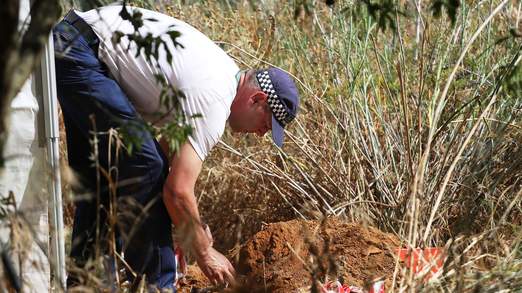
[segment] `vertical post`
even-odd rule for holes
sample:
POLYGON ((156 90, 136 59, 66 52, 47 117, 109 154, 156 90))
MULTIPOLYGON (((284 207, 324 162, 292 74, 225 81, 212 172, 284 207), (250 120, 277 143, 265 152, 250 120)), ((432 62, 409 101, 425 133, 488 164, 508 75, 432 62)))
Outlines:
POLYGON ((53 287, 59 290, 59 288, 65 289, 66 272, 65 265, 64 230, 60 171, 59 160, 59 130, 57 104, 57 97, 55 73, 54 52, 53 38, 51 33, 47 44, 45 47, 41 63, 41 72, 43 97, 45 128, 45 133, 47 145, 47 153, 51 174, 48 185, 50 194, 49 202, 50 245, 50 262, 54 278, 53 287))

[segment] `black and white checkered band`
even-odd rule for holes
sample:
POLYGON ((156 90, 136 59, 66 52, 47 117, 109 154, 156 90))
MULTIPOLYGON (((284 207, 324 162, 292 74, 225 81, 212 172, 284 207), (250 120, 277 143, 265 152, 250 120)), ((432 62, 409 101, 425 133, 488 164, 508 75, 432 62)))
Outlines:
POLYGON ((284 126, 291 122, 295 118, 291 114, 287 112, 286 107, 282 103, 277 94, 272 84, 272 82, 269 76, 268 71, 257 72, 257 79, 261 89, 268 95, 268 103, 276 119, 284 126))

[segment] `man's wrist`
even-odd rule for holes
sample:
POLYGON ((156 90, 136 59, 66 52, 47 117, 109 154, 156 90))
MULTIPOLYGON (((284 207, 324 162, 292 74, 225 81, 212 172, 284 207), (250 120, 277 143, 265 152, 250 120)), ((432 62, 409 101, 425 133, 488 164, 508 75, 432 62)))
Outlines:
POLYGON ((212 246, 212 240, 209 236, 209 231, 208 225, 202 222, 198 225, 194 226, 194 237, 192 245, 192 250, 196 257, 204 257, 208 255, 209 248, 213 247, 212 246))
POLYGON ((207 244, 203 247, 194 248, 194 254, 197 260, 198 259, 205 259, 209 256, 210 252, 211 246, 207 244))

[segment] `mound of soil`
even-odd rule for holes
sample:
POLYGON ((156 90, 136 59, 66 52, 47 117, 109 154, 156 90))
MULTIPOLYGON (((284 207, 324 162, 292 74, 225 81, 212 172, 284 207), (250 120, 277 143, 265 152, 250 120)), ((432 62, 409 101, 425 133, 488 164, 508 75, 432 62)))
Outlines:
MULTIPOLYGON (((389 288, 395 265, 393 251, 400 244, 397 238, 372 227, 367 227, 354 223, 347 223, 335 218, 331 218, 323 221, 311 221, 295 220, 270 224, 266 226, 252 238, 242 247, 237 268, 243 288, 233 292, 294 292, 304 288, 310 288, 313 280, 324 281, 326 277, 330 280, 338 279, 344 284, 366 287, 375 280, 380 278, 385 279, 385 286, 389 288)), ((209 284, 196 268, 192 268, 188 278, 189 282, 195 285, 204 286, 209 284)))
POLYGON ((374 280, 379 278, 390 279, 393 274, 395 263, 392 250, 400 245, 399 241, 393 236, 371 227, 364 227, 358 224, 345 222, 332 218, 321 222, 296 220, 271 224, 254 236, 243 248, 240 255, 240 271, 248 276, 249 280, 257 287, 265 287, 272 292, 294 292, 300 288, 310 286, 313 279, 324 281, 327 275, 330 280, 338 279, 345 284, 365 287, 374 280))

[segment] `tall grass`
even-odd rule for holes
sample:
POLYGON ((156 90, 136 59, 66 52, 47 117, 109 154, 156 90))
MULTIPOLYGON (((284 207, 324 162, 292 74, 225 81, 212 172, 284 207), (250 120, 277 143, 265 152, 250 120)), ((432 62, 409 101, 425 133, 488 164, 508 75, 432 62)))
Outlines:
MULTIPOLYGON (((405 247, 444 246, 447 253, 443 271, 429 283, 422 282, 423 278, 397 266, 393 291, 464 291, 489 292, 522 290, 522 110, 522 93, 506 89, 505 80, 516 65, 521 66, 521 39, 509 37, 510 30, 519 35, 522 31, 521 3, 505 0, 463 1, 454 24, 445 17, 432 18, 427 1, 398 2, 402 10, 411 11, 411 15, 394 15, 396 26, 382 30, 355 1, 337 1, 332 8, 319 1, 279 1, 271 0, 249 1, 139 1, 134 2, 158 9, 188 22, 215 40, 244 68, 279 66, 295 76, 301 93, 301 106, 298 118, 287 130, 284 149, 274 147, 269 136, 239 138, 228 132, 207 161, 197 184, 200 208, 204 219, 212 228, 216 245, 235 254, 242 243, 259 230, 264 223, 296 218, 319 219, 325 216, 336 216, 378 227, 399 237, 405 247)), ((87 285, 77 291, 99 289, 106 285, 105 260, 99 253, 85 276, 87 285)), ((124 284, 119 289, 130 291, 130 284, 124 284)))
MULTIPOLYGON (((174 1, 159 8, 192 24, 218 42, 244 68, 274 65, 287 70, 296 77, 302 95, 302 103, 298 119, 288 128, 286 142, 282 150, 272 146, 268 135, 259 142, 258 138, 239 139, 228 133, 207 162, 200 180, 200 203, 205 219, 210 222, 223 248, 233 248, 257 231, 264 222, 300 217, 309 219, 332 215, 370 224, 395 234, 404 241, 404 246, 447 246, 448 256, 443 274, 427 286, 411 273, 396 283, 401 290, 493 291, 522 288, 521 208, 522 186, 522 125, 521 121, 522 93, 509 93, 503 86, 507 75, 521 60, 520 38, 507 38, 510 29, 522 31, 520 5, 515 1, 462 1, 455 23, 451 25, 449 19, 431 17, 428 3, 420 2, 419 23, 414 16, 396 16, 396 28, 383 31, 353 1, 337 1, 332 9, 320 1, 174 1)), ((405 11, 414 11, 416 3, 400 2, 405 11)))

